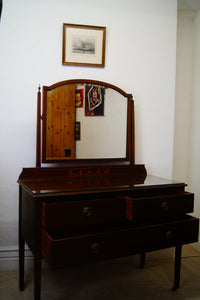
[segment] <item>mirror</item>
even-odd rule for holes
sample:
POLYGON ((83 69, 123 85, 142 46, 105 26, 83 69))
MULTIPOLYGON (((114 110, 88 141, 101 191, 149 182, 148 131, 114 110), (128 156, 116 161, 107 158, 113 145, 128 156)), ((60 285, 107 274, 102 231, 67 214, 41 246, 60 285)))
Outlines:
POLYGON ((42 162, 44 163, 84 161, 92 160, 105 161, 129 161, 131 157, 132 146, 131 135, 133 135, 133 106, 132 95, 126 93, 116 86, 103 82, 91 80, 76 79, 56 83, 51 86, 43 86, 43 104, 42 151, 42 162))

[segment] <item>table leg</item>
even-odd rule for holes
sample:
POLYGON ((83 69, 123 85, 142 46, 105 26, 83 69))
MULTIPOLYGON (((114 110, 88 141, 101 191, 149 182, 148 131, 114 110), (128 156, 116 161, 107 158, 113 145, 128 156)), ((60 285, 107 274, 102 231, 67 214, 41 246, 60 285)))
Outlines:
POLYGON ((36 300, 40 300, 41 298, 41 269, 42 257, 41 234, 41 230, 42 224, 41 226, 42 215, 41 210, 42 212, 41 201, 38 201, 34 204, 36 204, 36 215, 35 234, 35 242, 34 261, 34 299, 36 300))
POLYGON ((19 287, 20 291, 23 291, 24 289, 24 253, 25 243, 22 237, 19 237, 19 287))
POLYGON ((182 245, 180 244, 175 247, 175 266, 174 281, 174 285, 172 289, 172 290, 176 291, 179 288, 180 278, 181 261, 181 259, 182 245))
POLYGON ((24 258, 25 242, 22 236, 22 200, 21 193, 22 191, 20 186, 19 191, 19 223, 18 234, 19 252, 19 287, 20 291, 23 291, 24 289, 24 258))
POLYGON ((34 255, 34 299, 36 300, 40 300, 41 298, 41 258, 40 254, 38 257, 38 255, 34 255))

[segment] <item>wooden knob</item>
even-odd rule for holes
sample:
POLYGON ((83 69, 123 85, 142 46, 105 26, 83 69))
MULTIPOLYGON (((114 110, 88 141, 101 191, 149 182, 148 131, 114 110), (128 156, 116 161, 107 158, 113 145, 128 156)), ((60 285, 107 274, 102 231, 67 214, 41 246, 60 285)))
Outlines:
POLYGON ((173 242, 174 240, 174 232, 170 230, 168 231, 167 231, 166 235, 168 242, 173 242))

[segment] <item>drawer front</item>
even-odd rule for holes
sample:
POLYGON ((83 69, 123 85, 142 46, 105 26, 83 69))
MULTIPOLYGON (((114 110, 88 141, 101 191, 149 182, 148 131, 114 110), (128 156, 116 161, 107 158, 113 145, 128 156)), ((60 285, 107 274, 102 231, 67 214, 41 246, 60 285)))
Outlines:
POLYGON ((119 230, 102 233, 99 233, 95 235, 90 234, 67 238, 62 237, 58 238, 52 238, 44 229, 42 235, 42 243, 43 255, 47 262, 55 268, 57 267, 61 267, 106 259, 120 257, 130 255, 144 251, 151 251, 171 247, 177 244, 185 244, 195 242, 198 240, 198 219, 191 217, 177 221, 147 226, 137 226, 130 228, 126 228, 119 230))
POLYGON ((136 198, 136 199, 129 197, 124 196, 126 204, 126 218, 131 221, 139 221, 163 217, 172 217, 174 216, 193 212, 194 198, 194 194, 185 192, 169 195, 157 197, 141 198, 136 198))
POLYGON ((42 223, 45 228, 60 227, 70 225, 89 224, 115 220, 117 221, 125 219, 125 203, 123 197, 118 197, 114 198, 90 200, 63 202, 59 202, 49 203, 43 202, 42 215, 42 223))

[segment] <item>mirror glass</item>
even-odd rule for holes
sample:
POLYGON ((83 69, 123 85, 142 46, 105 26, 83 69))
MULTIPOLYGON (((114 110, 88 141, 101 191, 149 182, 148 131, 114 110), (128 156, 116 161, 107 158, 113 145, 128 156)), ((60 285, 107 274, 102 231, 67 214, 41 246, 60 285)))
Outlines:
POLYGON ((67 81, 66 83, 43 88, 43 162, 75 160, 102 159, 116 159, 127 160, 127 148, 129 143, 130 127, 130 101, 128 101, 128 95, 108 84, 101 84, 94 81, 88 82, 74 81, 67 81))

